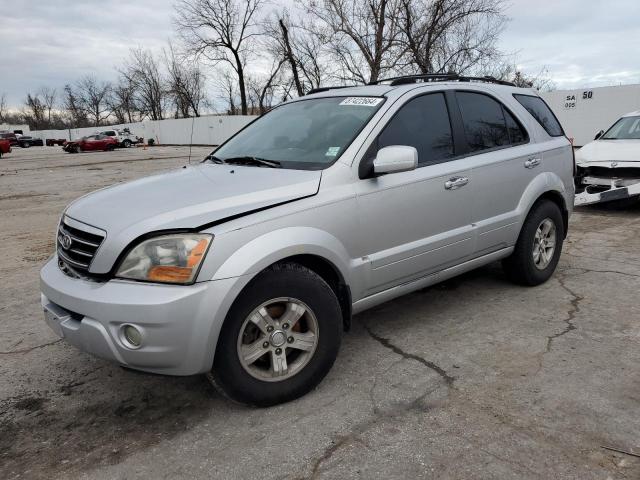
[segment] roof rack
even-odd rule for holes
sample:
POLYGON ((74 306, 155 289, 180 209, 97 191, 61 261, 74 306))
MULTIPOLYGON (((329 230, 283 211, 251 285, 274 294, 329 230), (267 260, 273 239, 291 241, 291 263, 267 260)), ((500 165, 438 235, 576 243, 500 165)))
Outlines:
POLYGON ((359 86, 357 85, 350 85, 346 86, 340 86, 324 87, 320 87, 312 89, 304 95, 309 95, 311 94, 323 92, 336 89, 351 88, 359 86))
POLYGON ((511 86, 517 86, 512 82, 499 80, 491 76, 473 77, 475 76, 464 76, 454 73, 450 73, 448 74, 422 74, 393 77, 370 82, 369 85, 377 85, 388 82, 388 85, 393 86, 416 83, 440 82, 444 81, 477 82, 490 83, 511 86))

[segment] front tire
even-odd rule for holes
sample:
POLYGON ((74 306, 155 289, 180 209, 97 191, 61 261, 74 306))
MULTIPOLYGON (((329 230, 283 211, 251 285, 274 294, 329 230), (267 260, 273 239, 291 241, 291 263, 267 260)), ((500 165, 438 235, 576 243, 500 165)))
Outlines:
POLYGON ((313 271, 294 263, 275 264, 262 272, 241 292, 228 314, 220 334, 213 367, 210 377, 216 387, 233 400, 243 403, 264 407, 289 401, 304 395, 318 385, 331 368, 339 350, 342 331, 342 317, 338 299, 329 285, 313 271))
POLYGON ((543 199, 534 205, 524 223, 512 255, 503 261, 503 267, 508 278, 515 283, 528 286, 535 286, 546 282, 552 275, 557 267, 564 239, 564 224, 561 211, 557 204, 549 200, 543 199))

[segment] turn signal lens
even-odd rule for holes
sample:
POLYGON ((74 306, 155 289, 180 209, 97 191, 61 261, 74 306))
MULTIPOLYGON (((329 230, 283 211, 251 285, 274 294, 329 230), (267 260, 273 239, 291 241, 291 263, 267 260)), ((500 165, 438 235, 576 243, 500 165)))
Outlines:
POLYGON ((161 282, 184 283, 190 279, 193 268, 189 267, 161 266, 157 266, 151 268, 148 274, 148 280, 161 282))

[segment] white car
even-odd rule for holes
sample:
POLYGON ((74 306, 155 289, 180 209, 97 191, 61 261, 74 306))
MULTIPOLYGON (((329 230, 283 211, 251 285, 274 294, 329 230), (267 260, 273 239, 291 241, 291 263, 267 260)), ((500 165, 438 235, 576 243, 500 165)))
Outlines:
POLYGON ((640 110, 624 115, 606 131, 601 131, 596 135, 595 140, 576 152, 577 173, 576 180, 576 198, 575 205, 581 205, 634 197, 640 195, 640 110))
POLYGON ((121 130, 110 130, 99 132, 99 134, 109 136, 115 138, 118 142, 120 147, 127 148, 131 147, 131 146, 142 142, 144 140, 142 138, 132 134, 128 128, 121 130))

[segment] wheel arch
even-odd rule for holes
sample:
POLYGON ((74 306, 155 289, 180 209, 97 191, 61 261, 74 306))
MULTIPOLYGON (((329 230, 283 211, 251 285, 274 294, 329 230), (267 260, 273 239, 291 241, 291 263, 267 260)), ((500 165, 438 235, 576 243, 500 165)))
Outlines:
POLYGON ((565 200, 562 194, 556 190, 549 190, 540 195, 533 204, 530 209, 535 205, 542 200, 549 200, 556 204, 560 208, 562 216, 563 224, 563 234, 565 239, 567 236, 568 229, 569 213, 566 204, 565 200))
POLYGON ((342 313, 342 319, 344 331, 349 331, 351 326, 352 308, 352 300, 350 288, 339 269, 329 260, 319 255, 313 254, 300 254, 283 258, 271 265, 286 263, 295 263, 301 265, 317 274, 330 286, 338 299, 342 313))
POLYGON ((276 264, 290 262, 302 265, 320 276, 332 289, 338 298, 342 312, 343 327, 347 331, 351 326, 352 304, 351 286, 353 285, 353 265, 345 247, 336 237, 326 231, 311 227, 289 227, 264 234, 243 245, 227 258, 216 270, 212 280, 234 277, 242 277, 243 289, 260 273, 276 264))
POLYGON ((527 187, 520 201, 519 209, 521 213, 518 230, 519 233, 525 221, 530 212, 537 203, 544 199, 547 199, 555 203, 560 209, 562 214, 565 239, 568 231, 568 222, 570 209, 567 203, 567 197, 568 193, 561 179, 555 174, 551 172, 547 172, 537 176, 527 187))

